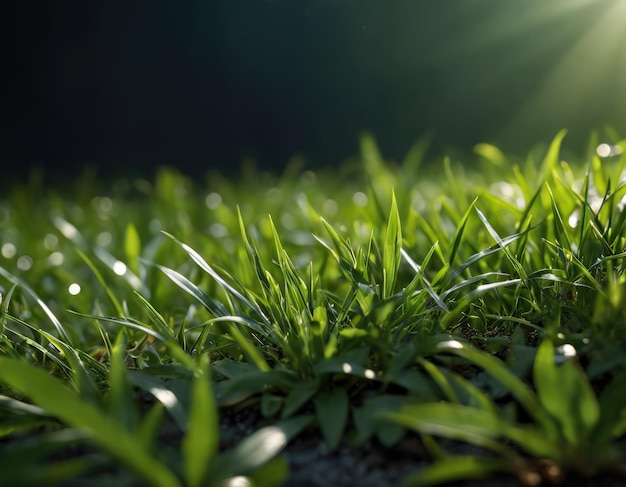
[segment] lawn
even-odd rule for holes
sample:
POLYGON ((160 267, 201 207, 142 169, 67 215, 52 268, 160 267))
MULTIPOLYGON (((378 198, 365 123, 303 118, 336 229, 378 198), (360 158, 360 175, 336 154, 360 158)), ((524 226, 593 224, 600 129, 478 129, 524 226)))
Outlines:
POLYGON ((372 136, 363 136, 359 155, 338 168, 307 171, 295 160, 278 176, 247 167, 236 180, 212 173, 202 183, 163 167, 152 180, 128 179, 104 183, 92 174, 53 190, 38 180, 9 188, 0 199, 0 467, 3 485, 277 486, 290 484, 289 444, 317 436, 328 453, 374 444, 391 453, 409 437, 419 444, 413 472, 402 476, 402 486, 432 485, 493 476, 523 485, 626 476, 626 161, 626 142, 615 137, 613 151, 595 151, 597 139, 577 163, 561 160, 562 131, 547 147, 517 161, 487 143, 476 146, 476 161, 438 160, 425 165, 426 140, 418 141, 402 162, 384 161, 372 136), (238 418, 256 418, 251 432, 227 439, 224 424, 235 412, 238 418))

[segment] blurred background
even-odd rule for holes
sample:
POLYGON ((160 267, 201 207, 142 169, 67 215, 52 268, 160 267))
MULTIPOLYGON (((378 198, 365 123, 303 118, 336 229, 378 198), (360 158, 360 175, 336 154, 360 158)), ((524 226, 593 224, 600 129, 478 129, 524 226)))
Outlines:
POLYGON ((302 155, 310 167, 335 165, 358 151, 358 137, 364 130, 373 133, 386 157, 400 159, 420 135, 432 134, 432 152, 454 149, 469 152, 476 142, 493 142, 507 152, 525 154, 536 142, 548 142, 562 127, 570 130, 565 145, 572 151, 584 150, 591 131, 609 125, 626 135, 626 0, 220 0, 34 1, 22 0, 2 9, 2 105, 0 109, 0 163, 3 179, 24 177, 34 166, 64 177, 79 175, 86 165, 97 167, 100 175, 150 172, 159 165, 173 165, 194 176, 212 169, 234 172, 247 157, 264 169, 279 171, 295 155, 302 155))

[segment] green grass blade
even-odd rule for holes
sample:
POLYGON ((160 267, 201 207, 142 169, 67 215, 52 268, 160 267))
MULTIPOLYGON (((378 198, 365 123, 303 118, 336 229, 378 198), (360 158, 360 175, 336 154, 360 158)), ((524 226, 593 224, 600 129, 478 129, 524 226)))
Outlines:
POLYGON ((601 394, 599 400, 601 415, 600 421, 594 434, 594 438, 601 444, 608 442, 611 438, 618 438, 626 433, 626 400, 623 393, 626 389, 626 370, 616 376, 601 394))
POLYGON ((523 232, 514 234, 500 239, 500 242, 484 250, 478 252, 474 254, 462 264, 453 270, 450 276, 451 281, 458 277, 466 270, 480 260, 488 256, 501 251, 508 246, 519 239, 533 229, 531 227, 523 232))
POLYGON ((567 229, 562 218, 560 210, 553 193, 549 185, 546 185, 551 200, 553 221, 555 238, 556 238, 558 244, 569 251, 572 251, 571 243, 569 238, 567 229))
POLYGON ((128 381, 126 365, 126 342, 124 338, 124 333, 120 332, 113 346, 110 361, 109 383, 110 387, 107 399, 107 409, 112 418, 115 418, 126 430, 130 432, 134 430, 137 423, 137 419, 133 396, 129 381, 128 381))
POLYGON ((0 275, 1 275, 14 284, 18 285, 37 302, 38 306, 42 309, 52 324, 63 341, 71 346, 73 346, 72 340, 61 323, 58 319, 46 304, 30 286, 22 279, 10 273, 0 266, 0 275))
MULTIPOLYGON (((52 353, 40 344, 33 341, 26 337, 22 337, 27 340, 31 346, 41 351, 44 356, 51 357, 54 362, 59 365, 61 369, 65 370, 72 379, 76 390, 80 392, 84 398, 88 398, 95 401, 98 396, 98 392, 95 384, 94 379, 85 366, 84 359, 92 360, 91 358, 83 352, 73 347, 61 339, 42 329, 37 326, 15 318, 9 315, 7 318, 13 321, 29 328, 46 339, 57 353, 52 353)), ((56 317, 50 312, 56 321, 56 317)))
POLYGON ((167 411, 181 431, 186 431, 189 424, 188 416, 179 398, 164 382, 161 378, 151 375, 148 372, 140 370, 131 370, 128 374, 128 380, 134 385, 150 394, 160 402, 167 411))
POLYGON ((463 239, 465 229, 470 215, 478 200, 478 198, 475 198, 467 209, 462 217, 460 222, 457 226, 453 240, 453 242, 448 259, 448 263, 452 266, 456 257, 459 248, 463 239))
POLYGON ((345 389, 336 388, 329 392, 323 392, 318 394, 314 399, 317 420, 326 443, 329 449, 333 451, 338 447, 341 441, 347 422, 349 410, 349 399, 345 389))
POLYGON ((440 402, 408 405, 395 412, 389 412, 381 413, 382 417, 402 426, 424 434, 441 436, 474 444, 501 454, 513 455, 506 446, 497 440, 502 436, 503 426, 502 421, 491 411, 458 404, 440 402))
POLYGON ((260 308, 260 307, 248 299, 230 284, 211 267, 193 248, 177 239, 172 235, 165 232, 163 233, 170 238, 180 246, 191 258, 198 266, 208 274, 223 288, 229 293, 243 303, 249 308, 259 315, 268 326, 270 321, 260 308))
POLYGON ((191 295, 209 311, 216 316, 226 315, 229 314, 227 309, 222 304, 205 293, 197 286, 184 276, 178 272, 165 266, 157 264, 152 264, 160 270, 175 284, 181 289, 191 295))
POLYGON ((87 254, 80 249, 76 247, 75 251, 87 265, 90 269, 100 284, 114 308, 119 317, 124 315, 123 309, 119 301, 115 295, 107 284, 104 278, 98 269, 93 262, 87 255, 87 254))
POLYGON ((509 241, 505 242, 498 234, 486 217, 477 207, 475 209, 481 221, 486 228, 488 232, 501 248, 504 253, 513 266, 516 272, 522 279, 526 278, 526 273, 522 265, 511 253, 508 248, 511 242, 509 241))
POLYGON ((538 397, 544 407, 555 419, 561 426, 563 435, 569 444, 573 446, 582 446, 587 443, 589 435, 595 427, 599 419, 600 413, 599 405, 594 392, 585 374, 567 354, 575 354, 575 349, 570 345, 564 345, 565 356, 559 357, 555 354, 554 344, 546 340, 539 347, 536 358, 534 372, 534 379, 538 397), (565 362, 557 365, 557 358, 565 362))
POLYGON ((182 364, 191 370, 195 370, 196 365, 194 361, 184 350, 176 340, 170 330, 167 334, 156 331, 147 325, 142 323, 133 321, 129 319, 105 316, 100 316, 78 313, 74 314, 88 318, 95 319, 112 323, 137 330, 155 338, 167 346, 172 356, 182 364))
POLYGON ((559 131, 552 141, 545 155, 541 165, 541 176, 546 179, 558 170, 560 160, 559 156, 560 154, 561 144, 568 131, 564 129, 559 131))
POLYGON ((555 424, 553 419, 545 409, 531 388, 513 373, 501 360, 466 343, 456 340, 441 341, 436 348, 441 352, 448 352, 465 358, 482 368, 509 390, 512 394, 526 410, 548 434, 555 434, 555 424))
POLYGON ((125 253, 128 264, 131 270, 135 275, 139 275, 139 258, 141 251, 141 242, 139 234, 135 225, 131 222, 127 224, 125 235, 125 253))
POLYGON ((397 279, 401 256, 402 241, 401 224, 396 201, 395 193, 392 192, 391 204, 391 208, 388 221, 383 248, 383 299, 387 299, 393 295, 397 279))
POLYGON ((485 458, 470 456, 463 456, 461 457, 452 457, 437 461, 435 464, 405 478, 399 483, 400 487, 425 487, 452 483, 456 481, 477 480, 483 479, 496 472, 510 471, 514 466, 512 462, 503 459, 485 458))
POLYGON ((280 452, 292 438, 296 436, 312 423, 314 417, 310 415, 304 415, 281 421, 272 426, 265 427, 257 431, 239 443, 231 450, 225 453, 220 460, 219 474, 221 478, 227 478, 236 475, 247 475, 257 470, 280 452))
POLYGON ((119 423, 108 417, 93 405, 84 401, 79 395, 66 388, 63 382, 49 375, 49 373, 25 362, 0 356, 0 380, 31 398, 33 402, 72 427, 86 430, 91 433, 93 442, 99 446, 111 456, 121 462, 151 485, 159 487, 178 487, 180 483, 174 474, 148 453, 141 442, 136 439, 119 423))
POLYGON ((193 381, 189 419, 189 426, 182 444, 183 457, 186 485, 190 487, 199 487, 206 485, 209 468, 215 460, 218 451, 219 439, 219 424, 217 408, 210 384, 208 361, 206 357, 202 356, 198 372, 193 381))

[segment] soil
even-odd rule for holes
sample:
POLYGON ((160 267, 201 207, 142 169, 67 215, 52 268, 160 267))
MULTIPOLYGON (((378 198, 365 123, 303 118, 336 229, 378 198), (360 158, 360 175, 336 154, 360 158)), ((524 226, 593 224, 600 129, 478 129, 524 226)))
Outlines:
MULTIPOLYGON (((392 487, 398 485, 403 478, 424 468, 429 464, 427 454, 418 437, 408 435, 393 447, 387 448, 373 440, 354 446, 343 446, 334 451, 329 451, 320 435, 315 433, 301 435, 288 444, 280 455, 287 460, 289 467, 289 474, 284 487, 392 487)), ((260 414, 250 409, 239 410, 233 408, 221 410, 222 447, 229 448, 258 429, 263 420, 260 414)), ((609 475, 584 478, 571 475, 545 481, 540 485, 558 485, 578 487, 626 487, 626 478, 609 475)), ((529 486, 512 475, 497 474, 485 479, 464 481, 445 484, 451 487, 508 487, 529 486)), ((480 450, 473 446, 445 440, 440 444, 452 455, 472 455, 481 454, 480 450)))

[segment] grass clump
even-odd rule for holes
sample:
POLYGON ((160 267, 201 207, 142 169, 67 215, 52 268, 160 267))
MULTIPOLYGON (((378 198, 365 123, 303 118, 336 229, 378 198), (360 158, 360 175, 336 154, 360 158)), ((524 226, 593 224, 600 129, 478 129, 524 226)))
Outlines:
POLYGON ((288 465, 279 453, 293 437, 320 431, 329 450, 373 440, 391 448, 410 431, 419 434, 430 466, 405 479, 406 485, 429 485, 505 471, 527 484, 560 479, 571 472, 591 476, 609 470, 624 474, 626 323, 625 317, 626 201, 625 157, 600 160, 595 154, 579 166, 560 160, 561 132, 539 160, 511 161, 492 145, 477 146, 481 159, 472 169, 445 159, 440 167, 421 167, 425 144, 419 141, 401 164, 384 162, 371 136, 362 138, 360 158, 335 171, 305 172, 291 165, 281 177, 252 172, 233 182, 213 174, 202 188, 170 168, 158 171, 154 181, 119 181, 105 190, 86 178, 69 197, 33 185, 13 189, 0 204, 1 274, 0 361, 1 469, 12 484, 62 484, 73 479, 113 476, 116 482, 167 486, 234 485, 243 479, 255 485, 281 485, 288 476, 288 465), (220 411, 235 407, 257 413, 263 418, 257 430, 228 449, 220 440, 220 411), (482 453, 454 456, 446 451, 444 437, 480 447, 482 453))

